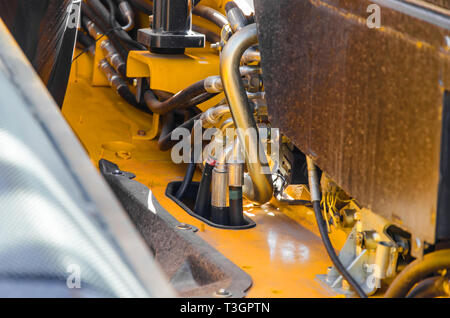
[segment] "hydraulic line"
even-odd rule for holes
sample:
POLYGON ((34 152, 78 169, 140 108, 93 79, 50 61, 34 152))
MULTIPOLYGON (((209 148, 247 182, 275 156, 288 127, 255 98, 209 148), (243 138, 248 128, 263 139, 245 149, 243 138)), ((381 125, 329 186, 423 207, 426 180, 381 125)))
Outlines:
MULTIPOLYGON (((133 40, 121 27, 117 22, 114 17, 115 13, 115 8, 114 3, 110 0, 106 0, 108 4, 109 10, 107 10, 99 0, 88 0, 88 4, 102 21, 106 27, 107 31, 103 30, 105 33, 111 31, 111 35, 116 36, 120 41, 132 46, 132 48, 136 49, 147 50, 144 46, 138 42, 133 40)), ((99 27, 103 27, 99 25, 99 27)))
POLYGON ((320 186, 317 174, 317 171, 313 161, 309 156, 306 156, 308 171, 308 177, 311 196, 311 200, 315 214, 316 219, 321 237, 324 245, 329 256, 334 265, 337 270, 361 298, 367 298, 367 296, 359 285, 346 269, 344 265, 342 264, 333 247, 329 237, 325 221, 323 217, 320 205, 321 197, 320 190, 320 186))
POLYGON ((221 30, 224 25, 228 24, 228 21, 226 17, 219 12, 215 10, 212 8, 202 5, 198 4, 200 5, 195 6, 192 12, 194 14, 198 16, 208 20, 212 22, 220 28, 221 28, 221 30))
POLYGON ((227 21, 228 19, 230 25, 233 32, 237 32, 238 31, 247 25, 247 20, 242 11, 233 1, 230 1, 226 3, 225 8, 227 15, 227 21))
MULTIPOLYGON (((114 31, 122 41, 130 45, 136 49, 141 50, 147 50, 147 48, 142 44, 132 39, 122 28, 116 20, 115 17, 115 6, 112 0, 105 0, 109 8, 109 23, 110 27, 114 29, 114 31)), ((97 0, 88 0, 91 1, 99 1, 97 0)))
POLYGON ((105 58, 99 62, 98 68, 104 73, 108 80, 112 88, 125 100, 130 104, 138 108, 138 104, 134 95, 129 89, 127 84, 108 62, 105 58))
MULTIPOLYGON (((98 28, 103 34, 107 35, 109 39, 113 44, 116 49, 123 59, 127 58, 129 50, 126 46, 124 46, 117 36, 112 32, 105 22, 100 19, 90 7, 85 2, 81 2, 83 17, 82 19, 84 26, 88 31, 89 27, 89 22, 91 22, 95 28, 98 28)), ((92 37, 96 36, 89 32, 92 37)), ((94 40, 98 40, 95 37, 94 40)))
POLYGON ((77 35, 77 41, 83 45, 85 49, 86 50, 88 50, 93 56, 95 53, 95 42, 91 37, 87 35, 83 32, 78 32, 77 35))
POLYGON ((413 286, 424 279, 440 270, 445 269, 450 270, 450 249, 446 249, 444 250, 439 250, 425 255, 422 260, 417 259, 406 266, 394 280, 389 287, 384 296, 386 298, 402 298, 406 296, 413 286))
POLYGON ((194 147, 191 147, 191 159, 189 163, 183 180, 180 186, 177 191, 176 195, 175 195, 178 200, 182 199, 188 188, 192 182, 193 176, 196 168, 196 164, 194 147))
POLYGON ((273 192, 273 182, 270 174, 263 174, 262 171, 268 170, 268 163, 260 161, 259 154, 252 153, 251 149, 263 149, 262 146, 252 109, 251 109, 245 88, 242 82, 241 74, 239 68, 241 57, 246 50, 257 43, 257 31, 256 24, 252 24, 244 27, 233 35, 228 41, 221 52, 220 63, 220 70, 224 91, 227 98, 234 122, 237 129, 237 134, 243 149, 244 154, 248 171, 252 180, 253 186, 252 192, 244 194, 250 200, 263 204, 267 202, 272 198, 273 192), (245 135, 249 130, 256 133, 252 133, 245 135))
POLYGON ((204 81, 205 80, 201 80, 182 90, 163 102, 159 101, 158 99, 152 90, 147 90, 144 94, 144 98, 145 102, 150 110, 154 113, 162 115, 167 113, 175 109, 187 108, 199 104, 208 100, 216 95, 215 93, 209 93, 205 90, 204 81), (203 96, 200 100, 195 98, 199 96, 203 96))
MULTIPOLYGON (((161 151, 166 151, 171 149, 178 141, 176 140, 171 140, 171 136, 173 129, 169 132, 164 134, 163 136, 162 132, 158 141, 158 146, 161 151)), ((191 131, 194 125, 195 121, 200 119, 201 115, 201 113, 200 113, 185 122, 176 128, 182 128, 187 129, 191 131)))
POLYGON ((134 18, 134 13, 129 3, 125 0, 115 0, 119 8, 119 10, 123 18, 127 20, 127 24, 124 26, 122 26, 122 30, 129 31, 134 28, 134 23, 135 25, 134 18))
POLYGON ((216 163, 216 159, 211 156, 206 160, 203 171, 201 180, 197 194, 194 210, 195 213, 209 220, 211 211, 210 205, 211 203, 211 192, 210 192, 212 177, 212 173, 216 163))
POLYGON ((219 40, 221 40, 219 35, 212 31, 203 27, 193 24, 192 26, 192 30, 196 32, 204 34, 207 41, 211 43, 216 43, 221 41, 219 40))

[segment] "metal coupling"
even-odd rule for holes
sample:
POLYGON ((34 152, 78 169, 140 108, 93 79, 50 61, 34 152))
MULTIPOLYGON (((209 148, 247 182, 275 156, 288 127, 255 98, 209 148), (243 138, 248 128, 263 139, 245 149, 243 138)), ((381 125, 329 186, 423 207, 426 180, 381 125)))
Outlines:
POLYGON ((99 38, 102 34, 97 28, 95 24, 90 20, 86 18, 84 19, 85 25, 85 26, 90 36, 95 40, 99 38))
POLYGON ((241 148, 240 144, 239 139, 235 138, 234 145, 232 152, 228 161, 228 185, 231 187, 242 187, 244 183, 244 159, 241 148))
POLYGON ((223 163, 217 163, 213 170, 212 176, 211 197, 211 205, 214 207, 224 208, 229 206, 228 185, 228 178, 227 165, 223 163))
POLYGON ((219 76, 210 76, 206 78, 204 82, 204 86, 205 90, 209 93, 219 93, 223 91, 223 87, 221 77, 219 76))
POLYGON ((114 69, 108 62, 106 59, 103 59, 99 61, 98 68, 104 73, 108 80, 111 86, 117 91, 122 87, 124 86, 128 87, 126 83, 114 69))
POLYGON ((126 66, 126 64, 122 57, 120 55, 116 50, 110 41, 111 40, 105 40, 101 42, 100 47, 104 53, 105 56, 108 62, 116 71, 120 73, 126 66))
POLYGON ((226 105, 221 105, 214 107, 210 108, 204 112, 201 116, 200 120, 202 121, 202 126, 205 128, 211 127, 217 124, 222 117, 224 115, 229 113, 230 111, 228 106, 226 105))
POLYGON ((254 47, 251 47, 245 51, 241 59, 241 63, 243 64, 247 64, 253 62, 260 62, 261 60, 261 56, 259 51, 254 47))

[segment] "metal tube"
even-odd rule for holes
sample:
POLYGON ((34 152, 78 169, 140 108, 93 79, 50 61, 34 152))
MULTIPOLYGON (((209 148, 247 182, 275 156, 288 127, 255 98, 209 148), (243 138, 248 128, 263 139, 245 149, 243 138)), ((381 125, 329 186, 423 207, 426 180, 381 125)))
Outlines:
POLYGON ((262 148, 255 120, 249 106, 248 98, 241 79, 241 75, 239 70, 240 60, 245 50, 251 46, 257 43, 257 32, 256 23, 245 27, 234 34, 229 40, 222 51, 220 59, 220 70, 224 89, 230 108, 235 125, 238 128, 237 133, 245 155, 248 170, 254 185, 254 189, 253 193, 245 193, 247 198, 260 204, 266 203, 272 198, 273 190, 271 175, 263 174, 264 168, 267 169, 267 163, 262 163, 259 156, 250 153, 250 145, 257 145, 262 148), (248 134, 249 138, 245 138, 245 132, 249 129, 255 129, 255 134, 248 134), (249 158, 254 158, 257 160, 249 160, 249 158))

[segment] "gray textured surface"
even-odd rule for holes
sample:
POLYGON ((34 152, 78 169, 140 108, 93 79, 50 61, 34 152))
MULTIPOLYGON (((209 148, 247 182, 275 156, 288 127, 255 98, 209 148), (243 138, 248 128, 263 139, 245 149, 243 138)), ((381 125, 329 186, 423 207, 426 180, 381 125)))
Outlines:
POLYGON ((101 160, 99 165, 103 175, 123 205, 141 234, 154 254, 155 258, 161 266, 171 283, 180 295, 184 297, 213 297, 217 290, 224 288, 231 292, 232 297, 243 297, 252 284, 250 276, 243 271, 193 232, 193 230, 183 230, 176 227, 181 224, 163 208, 146 186, 136 181, 129 179, 129 174, 115 175, 110 173, 118 168, 111 167, 111 162, 101 160))
POLYGON ((439 172, 441 117, 444 90, 450 88, 450 60, 446 45, 447 30, 438 26, 450 25, 449 20, 429 13, 411 9, 407 15, 397 11, 399 1, 380 0, 382 29, 369 29, 366 25, 368 1, 332 0, 284 1, 256 0, 255 4, 262 58, 263 74, 270 120, 306 154, 313 156, 318 166, 362 204, 431 243, 435 241, 435 229, 439 172), (423 21, 437 21, 435 25, 423 21))

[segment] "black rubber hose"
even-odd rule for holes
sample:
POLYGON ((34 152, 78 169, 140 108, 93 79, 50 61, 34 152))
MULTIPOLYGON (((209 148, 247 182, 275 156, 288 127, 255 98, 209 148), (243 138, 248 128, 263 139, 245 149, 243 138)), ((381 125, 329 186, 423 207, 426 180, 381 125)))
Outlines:
POLYGON ((184 196, 189 186, 191 185, 194 174, 196 168, 194 147, 191 147, 191 159, 189 163, 183 180, 180 186, 177 191, 176 195, 175 195, 177 199, 181 200, 184 196))
POLYGON ((320 234, 324 245, 329 256, 332 262, 339 273, 346 279, 349 284, 361 298, 367 298, 367 296, 363 290, 346 269, 339 259, 335 251, 329 238, 325 221, 323 218, 322 213, 320 206, 320 201, 312 201, 313 207, 320 234))
MULTIPOLYGON (((147 48, 142 44, 132 39, 122 28, 116 20, 116 9, 115 5, 112 0, 105 0, 108 6, 109 10, 109 24, 111 28, 114 28, 116 33, 121 40, 130 45, 136 49, 141 50, 147 50, 147 48)), ((93 1, 95 0, 91 0, 89 1, 93 1)))
POLYGON ((445 289, 445 285, 449 283, 449 277, 441 276, 433 276, 435 277, 430 277, 419 282, 408 294, 405 298, 434 298, 439 297, 448 296, 448 292, 445 289))
POLYGON ((215 10, 212 8, 202 5, 198 4, 192 11, 192 13, 198 16, 208 20, 212 22, 220 28, 221 28, 221 30, 224 25, 228 24, 228 21, 226 17, 219 12, 215 10))
POLYGON ((401 298, 405 297, 414 285, 424 279, 442 269, 450 269, 450 249, 446 249, 433 252, 425 255, 422 260, 417 259, 406 266, 394 280, 389 287, 384 296, 386 298, 401 298))
MULTIPOLYGON (((166 132, 170 129, 167 129, 165 133, 162 132, 158 141, 158 147, 161 151, 165 151, 169 150, 179 141, 175 140, 171 140, 171 136, 174 129, 173 128, 170 132, 166 132)), ((188 120, 176 128, 175 129, 179 128, 183 128, 187 129, 191 131, 195 123, 195 121, 200 119, 201 113, 197 115, 188 120)))
POLYGON ((221 39, 219 35, 214 32, 210 30, 194 24, 192 26, 192 30, 196 32, 204 34, 207 41, 211 43, 215 43, 220 42, 221 39))
POLYGON ((138 42, 133 40, 121 27, 114 18, 113 14, 115 14, 115 7, 111 0, 106 0, 109 8, 108 11, 103 4, 98 0, 87 0, 89 5, 98 16, 103 21, 105 26, 107 26, 108 31, 104 32, 108 32, 108 37, 110 32, 112 34, 115 36, 122 42, 125 44, 131 45, 132 47, 127 49, 134 49, 147 50, 143 45, 138 42))
POLYGON ((122 58, 126 60, 128 55, 129 50, 128 47, 124 46, 117 36, 112 32, 108 33, 110 29, 106 24, 85 2, 82 2, 82 13, 95 24, 96 27, 104 34, 108 34, 108 37, 122 58))
POLYGON ((95 53, 95 41, 88 35, 83 32, 79 31, 77 34, 77 41, 83 45, 85 49, 86 50, 90 52, 93 56, 95 53))
POLYGON ((308 157, 306 157, 307 161, 309 183, 311 195, 311 202, 313 206, 314 211, 316 220, 323 243, 328 254, 337 271, 346 279, 349 284, 361 298, 367 298, 367 296, 363 290, 356 281, 350 274, 340 260, 333 247, 328 234, 326 223, 323 217, 320 205, 321 198, 318 177, 316 168, 312 160, 308 157))
POLYGON ((210 157, 205 163, 199 187, 196 198, 194 210, 195 213, 207 219, 210 219, 211 213, 211 190, 212 172, 215 166, 216 161, 210 157))
MULTIPOLYGON (((204 80, 201 80, 182 90, 163 102, 159 101, 158 99, 152 90, 147 90, 144 94, 144 99, 147 105, 152 112, 162 115, 167 113, 177 108, 186 108, 195 105, 191 102, 196 97, 207 93, 204 86, 204 80)), ((207 99, 205 101, 210 98, 216 95, 208 93, 207 99)))

